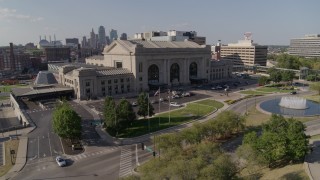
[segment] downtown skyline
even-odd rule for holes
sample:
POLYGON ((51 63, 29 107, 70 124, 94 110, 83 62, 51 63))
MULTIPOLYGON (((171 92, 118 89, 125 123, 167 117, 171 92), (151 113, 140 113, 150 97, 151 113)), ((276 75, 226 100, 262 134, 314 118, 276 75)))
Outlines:
POLYGON ((215 44, 220 39, 224 44, 236 42, 243 37, 244 32, 252 32, 254 42, 264 45, 289 45, 290 39, 295 38, 302 37, 306 34, 315 34, 320 33, 320 24, 316 21, 320 14, 317 8, 320 4, 317 0, 312 0, 307 3, 296 0, 291 1, 287 0, 281 1, 259 1, 247 0, 239 2, 227 1, 213 1, 205 0, 200 3, 188 0, 182 2, 165 0, 156 4, 146 0, 142 0, 138 3, 127 0, 117 1, 105 1, 97 0, 81 2, 74 0, 63 1, 61 0, 52 1, 20 0, 0 0, 0 46, 7 46, 11 41, 15 44, 25 44, 29 42, 37 44, 40 36, 56 35, 57 40, 65 41, 65 38, 77 38, 81 40, 83 36, 89 37, 92 28, 97 32, 100 25, 104 26, 108 35, 111 29, 116 29, 120 35, 123 31, 128 34, 128 37, 132 37, 134 33, 150 31, 161 31, 176 30, 197 31, 199 36, 205 36, 207 39, 207 44, 215 44))

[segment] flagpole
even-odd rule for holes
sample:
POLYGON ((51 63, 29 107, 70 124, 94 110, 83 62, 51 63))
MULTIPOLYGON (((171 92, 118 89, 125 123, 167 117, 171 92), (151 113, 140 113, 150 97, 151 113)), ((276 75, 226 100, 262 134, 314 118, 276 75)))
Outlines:
MULTIPOLYGON (((160 109, 160 103, 161 95, 160 97, 161 93, 160 86, 159 88, 159 101, 158 99, 159 103, 159 114, 161 112, 160 109)), ((160 126, 160 115, 158 115, 159 121, 159 128, 160 126)))
POLYGON ((150 121, 149 108, 149 92, 148 95, 148 123, 149 133, 150 131, 150 121))
POLYGON ((169 88, 169 125, 171 121, 171 119, 170 114, 171 116, 170 111, 170 104, 171 94, 171 90, 169 88))

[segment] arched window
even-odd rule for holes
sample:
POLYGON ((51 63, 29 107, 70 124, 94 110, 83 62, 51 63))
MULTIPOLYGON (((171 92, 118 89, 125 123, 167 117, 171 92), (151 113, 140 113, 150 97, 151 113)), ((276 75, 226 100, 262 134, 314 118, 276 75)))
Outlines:
POLYGON ((154 64, 152 65, 148 68, 148 82, 151 83, 158 83, 159 81, 159 69, 157 65, 154 64))
POLYGON ((197 77, 197 64, 194 62, 192 62, 189 67, 189 74, 190 78, 197 77))
POLYGON ((177 80, 179 83, 180 79, 180 69, 178 64, 176 63, 175 63, 171 65, 170 72, 170 82, 174 81, 172 80, 177 80))

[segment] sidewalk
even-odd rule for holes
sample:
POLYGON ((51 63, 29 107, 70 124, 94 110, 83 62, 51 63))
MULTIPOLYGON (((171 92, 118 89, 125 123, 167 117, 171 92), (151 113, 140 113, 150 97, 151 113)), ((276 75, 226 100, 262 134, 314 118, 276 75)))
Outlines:
POLYGON ((4 179, 9 179, 15 176, 17 173, 18 172, 22 170, 26 163, 27 146, 28 144, 28 137, 22 136, 20 137, 19 138, 19 145, 16 160, 15 164, 4 177, 6 178, 4 179))
MULTIPOLYGON (((19 129, 19 130, 2 133, 2 137, 0 138, 5 138, 9 137, 13 135, 18 135, 19 137, 19 143, 16 161, 15 164, 4 177, 5 179, 9 179, 15 176, 17 173, 18 172, 22 170, 26 163, 27 157, 27 151, 28 141, 28 137, 26 137, 27 134, 33 131, 36 127, 27 127, 29 128, 19 129)), ((6 154, 2 155, 5 156, 5 155, 6 154)))

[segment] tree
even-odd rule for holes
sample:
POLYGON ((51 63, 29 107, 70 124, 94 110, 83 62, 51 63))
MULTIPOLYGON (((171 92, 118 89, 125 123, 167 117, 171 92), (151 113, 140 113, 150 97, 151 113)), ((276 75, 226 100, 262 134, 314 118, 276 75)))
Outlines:
POLYGON ((104 107, 103 111, 105 126, 106 128, 115 129, 118 124, 116 114, 116 107, 114 99, 111 97, 106 97, 104 103, 104 107))
POLYGON ((269 122, 263 125, 261 137, 260 135, 259 138, 255 132, 251 132, 245 135, 243 141, 243 146, 248 145, 258 154, 260 158, 256 158, 266 162, 270 166, 277 165, 278 162, 286 161, 286 162, 303 160, 308 150, 308 137, 304 134, 305 126, 299 121, 292 118, 290 119, 286 119, 280 115, 272 115, 269 122))
POLYGON ((299 57, 286 54, 282 54, 278 56, 277 57, 276 59, 278 63, 277 66, 277 67, 289 69, 296 69, 298 70, 301 66, 302 64, 300 60, 299 61, 299 57))
POLYGON ((284 71, 281 73, 281 77, 282 81, 288 81, 292 82, 294 78, 295 74, 294 72, 290 71, 284 71))
POLYGON ((151 103, 150 102, 148 97, 146 93, 145 94, 144 92, 140 94, 138 98, 138 104, 139 108, 137 113, 139 116, 143 116, 144 118, 148 115, 150 116, 154 115, 154 109, 151 103), (149 113, 148 114, 148 110, 149 108, 149 113), (149 107, 148 106, 149 104, 149 107))
POLYGON ((125 99, 122 99, 118 105, 116 109, 117 111, 117 118, 119 122, 125 122, 127 125, 132 122, 136 119, 136 115, 129 101, 125 99))
POLYGON ((63 103, 57 106, 54 111, 53 114, 53 122, 52 124, 54 132, 60 136, 60 137, 68 139, 77 139, 81 137, 81 128, 82 130, 81 123, 81 117, 71 108, 67 102, 63 101, 63 103))
POLYGON ((320 82, 315 82, 311 84, 310 87, 311 89, 318 92, 318 95, 320 95, 320 82))
POLYGON ((276 70, 275 71, 271 71, 270 74, 270 80, 271 80, 276 83, 280 82, 282 80, 282 76, 280 71, 276 70))
POLYGON ((265 76, 261 76, 258 81, 259 86, 260 85, 264 85, 268 84, 269 80, 269 78, 265 76))

